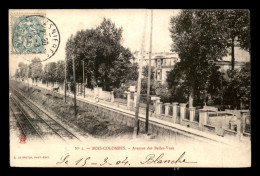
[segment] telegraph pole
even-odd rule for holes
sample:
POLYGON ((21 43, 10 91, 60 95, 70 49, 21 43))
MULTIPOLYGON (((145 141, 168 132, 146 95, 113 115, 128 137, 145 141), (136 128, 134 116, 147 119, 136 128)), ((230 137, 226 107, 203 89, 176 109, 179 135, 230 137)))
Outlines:
POLYGON ((67 90, 67 77, 66 79, 67 73, 66 74, 67 70, 67 59, 65 59, 65 98, 64 96, 65 100, 66 103, 66 97, 67 95, 66 96, 67 90))
POLYGON ((139 118, 138 120, 139 114, 139 105, 140 99, 141 85, 142 69, 142 64, 144 48, 145 38, 146 22, 147 14, 145 14, 145 21, 143 34, 142 38, 141 51, 139 61, 139 67, 138 78, 137 93, 136 104, 135 115, 134 132, 133 136, 135 139, 138 134, 139 118))
POLYGON ((83 92, 84 95, 84 99, 85 97, 85 87, 84 80, 85 82, 84 73, 84 60, 82 61, 83 63, 83 82, 82 80, 83 84, 83 90, 84 94, 83 92))
POLYGON ((76 88, 75 73, 75 65, 76 51, 76 46, 74 42, 75 48, 75 54, 73 58, 73 79, 74 93, 74 103, 75 117, 75 119, 77 114, 76 103, 76 88))
POLYGON ((29 69, 30 67, 28 65, 28 72, 27 76, 28 84, 28 93, 29 91, 29 69))
POLYGON ((151 24, 150 39, 150 44, 149 59, 148 77, 147 93, 147 97, 146 112, 146 117, 145 128, 145 132, 148 133, 148 126, 149 116, 149 112, 150 96, 150 85, 151 69, 151 62, 152 46, 152 38, 153 22, 153 10, 151 10, 151 24))
POLYGON ((49 78, 48 75, 48 63, 46 63, 46 68, 47 66, 46 70, 47 68, 47 88, 48 86, 49 81, 48 78, 49 78))

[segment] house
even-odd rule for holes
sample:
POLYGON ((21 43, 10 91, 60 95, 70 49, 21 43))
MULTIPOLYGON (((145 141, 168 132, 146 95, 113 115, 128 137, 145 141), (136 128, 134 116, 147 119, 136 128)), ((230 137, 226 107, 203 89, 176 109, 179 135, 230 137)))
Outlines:
MULTIPOLYGON (((152 53, 151 58, 151 66, 155 67, 155 71, 154 75, 155 81, 161 82, 162 83, 166 82, 167 74, 169 72, 173 69, 175 64, 180 61, 180 60, 177 53, 169 52, 159 52, 157 53, 152 53)), ((244 50, 237 46, 236 46, 234 50, 236 52, 234 53, 235 59, 235 69, 240 69, 245 63, 250 62, 250 53, 244 50)), ((230 52, 229 50, 229 55, 216 62, 215 62, 217 66, 220 66, 220 71, 226 75, 228 69, 231 69, 231 57, 230 52)), ((143 66, 145 66, 149 64, 149 52, 145 52, 142 62, 143 66)), ((140 58, 140 52, 136 50, 133 54, 136 59, 135 62, 139 62, 140 58)))
MULTIPOLYGON (((152 65, 155 69, 154 75, 155 81, 162 82, 162 83, 166 81, 167 75, 167 73, 173 69, 175 64, 180 61, 177 54, 172 52, 159 52, 157 53, 152 53, 151 58, 151 67, 152 65)), ((142 62, 143 66, 145 66, 149 64, 149 52, 145 52, 142 62)), ((140 58, 140 53, 138 51, 134 52, 134 58, 140 58)), ((139 59, 136 59, 135 63, 136 62, 140 62, 139 59)))

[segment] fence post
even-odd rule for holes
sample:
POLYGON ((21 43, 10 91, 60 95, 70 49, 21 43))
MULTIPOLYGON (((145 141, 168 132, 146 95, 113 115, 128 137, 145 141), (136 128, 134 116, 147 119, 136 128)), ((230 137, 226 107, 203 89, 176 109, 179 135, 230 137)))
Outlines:
POLYGON ((134 96, 134 109, 136 106, 137 93, 135 91, 134 96))
POLYGON ((81 83, 81 94, 84 98, 84 92, 83 87, 84 89, 84 83, 81 83))
POLYGON ((206 125, 207 124, 208 116, 208 110, 206 109, 200 109, 199 112, 199 124, 200 130, 203 130, 203 125, 206 125))
POLYGON ((126 92, 127 96, 127 109, 130 110, 130 106, 131 96, 131 92, 126 92))
POLYGON ((165 116, 168 116, 169 114, 169 109, 170 103, 165 103, 165 116))
POLYGON ((71 84, 72 83, 68 82, 69 93, 71 93, 71 84))
POLYGON ((172 107, 173 105, 173 110, 172 108, 173 114, 173 122, 176 123, 177 115, 177 107, 178 103, 177 102, 173 102, 172 107))
POLYGON ((181 125, 184 118, 185 120, 186 110, 186 103, 181 103, 180 106, 180 123, 181 125))
MULTIPOLYGON (((241 122, 242 128, 242 133, 246 132, 245 131, 246 125, 246 117, 249 116, 250 118, 250 112, 249 111, 247 112, 241 112, 241 116, 242 124, 241 122)), ((250 125, 251 127, 251 124, 250 125)))
POLYGON ((79 93, 78 88, 78 83, 76 83, 76 86, 74 91, 78 92, 76 93, 78 94, 79 93))
MULTIPOLYGON (((159 117, 161 113, 162 107, 162 102, 157 102, 157 117, 159 117)), ((160 100, 159 99, 159 101, 160 101, 160 100)))
POLYGON ((102 87, 98 87, 98 95, 99 99, 103 98, 102 95, 103 95, 103 91, 102 87))
POLYGON ((111 98, 111 104, 115 103, 114 102, 114 95, 113 91, 110 92, 111 98))
POLYGON ((155 105, 154 103, 155 107, 155 116, 158 117, 158 104, 160 101, 160 97, 157 97, 155 101, 155 105))
POLYGON ((237 118, 236 125, 237 123, 237 136, 238 140, 241 140, 242 138, 243 133, 242 129, 243 131, 241 123, 241 119, 237 118))
POLYGON ((94 89, 94 96, 95 102, 98 102, 99 100, 99 89, 100 88, 96 87, 94 89))
POLYGON ((195 107, 191 107, 189 108, 190 114, 190 121, 194 121, 195 113, 195 107))

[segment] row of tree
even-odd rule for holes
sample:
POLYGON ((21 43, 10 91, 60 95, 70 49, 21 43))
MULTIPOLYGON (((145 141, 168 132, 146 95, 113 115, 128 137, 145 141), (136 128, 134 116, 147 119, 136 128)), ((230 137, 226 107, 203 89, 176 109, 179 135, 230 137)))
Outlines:
POLYGON ((29 78, 31 78, 33 82, 37 82, 40 80, 44 82, 42 83, 50 83, 54 84, 56 82, 60 83, 64 83, 65 75, 65 61, 59 60, 61 61, 46 63, 43 69, 43 65, 41 62, 39 58, 34 58, 29 65, 25 64, 26 63, 20 62, 18 65, 18 69, 16 69, 15 78, 20 78, 18 79, 26 80, 29 78))
POLYGON ((42 76, 42 67, 43 67, 42 63, 41 63, 39 58, 33 58, 30 64, 28 65, 23 62, 19 62, 18 67, 18 69, 16 69, 15 76, 15 78, 19 78, 24 80, 25 79, 30 78, 34 81, 38 81, 42 76))

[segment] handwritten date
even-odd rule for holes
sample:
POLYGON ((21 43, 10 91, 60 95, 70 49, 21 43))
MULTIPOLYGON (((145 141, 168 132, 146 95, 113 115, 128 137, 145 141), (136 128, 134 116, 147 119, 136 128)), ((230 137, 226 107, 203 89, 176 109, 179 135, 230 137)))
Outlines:
MULTIPOLYGON (((105 157, 103 161, 98 164, 99 163, 92 162, 90 161, 91 157, 83 157, 78 159, 73 163, 77 166, 81 166, 82 167, 88 165, 86 164, 90 165, 94 165, 105 166, 112 165, 112 163, 110 162, 108 157, 105 157)), ((55 164, 57 164, 57 165, 61 164, 65 164, 67 165, 71 164, 69 158, 70 160, 70 155, 68 154, 64 155, 66 156, 61 157, 61 160, 55 164)), ((122 160, 117 160, 115 163, 115 165, 128 165, 126 164, 130 165, 129 160, 128 162, 128 157, 126 157, 122 160)))
MULTIPOLYGON (((113 160, 108 158, 110 157, 105 157, 102 161, 98 163, 96 162, 92 162, 93 158, 89 157, 90 156, 85 157, 81 157, 74 160, 71 159, 70 154, 65 154, 67 155, 62 156, 60 160, 55 164, 59 165, 62 164, 79 166, 83 167, 84 166, 91 166, 95 165, 100 166, 125 166, 129 166, 131 165, 128 157, 127 156, 123 158, 120 160, 113 160)), ((141 165, 149 165, 156 164, 154 165, 173 164, 181 164, 192 163, 196 163, 198 162, 187 161, 186 157, 185 156, 186 152, 183 152, 183 153, 174 159, 172 157, 170 158, 166 158, 163 152, 161 154, 157 156, 154 154, 149 154, 142 159, 141 161, 134 161, 137 162, 141 165)))

